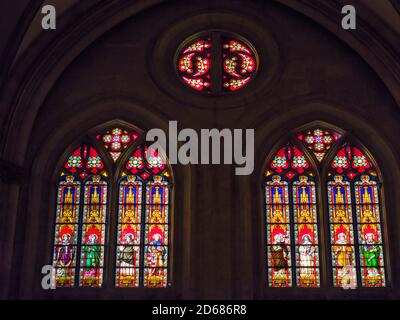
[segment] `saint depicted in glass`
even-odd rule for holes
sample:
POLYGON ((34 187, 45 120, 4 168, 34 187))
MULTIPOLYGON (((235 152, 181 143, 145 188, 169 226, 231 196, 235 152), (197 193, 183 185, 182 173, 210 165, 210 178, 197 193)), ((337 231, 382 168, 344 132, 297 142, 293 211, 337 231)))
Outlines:
POLYGON ((267 236, 267 261, 269 286, 280 287, 300 286, 305 287, 320 287, 319 238, 319 215, 324 214, 329 225, 330 253, 330 263, 332 270, 332 282, 335 287, 352 288, 361 287, 386 287, 383 230, 381 218, 380 178, 376 168, 368 154, 346 134, 321 126, 316 126, 295 133, 289 138, 290 142, 276 151, 268 165, 265 181, 267 236), (318 202, 322 197, 317 195, 318 185, 322 179, 327 185, 321 185, 321 189, 326 188, 328 212, 319 212, 324 206, 318 202))

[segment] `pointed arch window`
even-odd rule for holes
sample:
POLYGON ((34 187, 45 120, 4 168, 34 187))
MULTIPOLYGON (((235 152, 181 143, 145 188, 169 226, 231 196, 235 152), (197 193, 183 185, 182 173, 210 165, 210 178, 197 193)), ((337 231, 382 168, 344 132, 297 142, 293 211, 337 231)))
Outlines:
POLYGON ((269 287, 320 287, 320 273, 325 272, 330 278, 333 286, 349 288, 364 287, 386 287, 386 279, 383 236, 381 186, 380 176, 371 156, 349 135, 321 125, 295 132, 288 137, 288 143, 276 151, 268 162, 264 180, 266 213, 267 275, 269 287), (321 265, 330 267, 321 270, 320 255, 321 250, 329 250, 324 256, 330 258, 321 265), (319 243, 323 230, 329 230, 323 239, 329 239, 329 243, 319 243))
POLYGON ((265 191, 265 196, 267 231, 267 242, 268 282, 271 287, 290 287, 296 285, 303 287, 320 287, 318 230, 315 177, 309 161, 301 150, 289 142, 285 147, 280 148, 272 159, 266 172, 265 191))
POLYGON ((170 215, 169 211, 171 183, 171 171, 164 156, 149 151, 147 146, 138 143, 141 132, 121 127, 114 127, 103 131, 90 134, 87 140, 92 142, 81 145, 70 153, 62 167, 57 189, 56 211, 53 250, 53 263, 57 287, 102 287, 106 281, 117 287, 165 287, 169 285, 170 227, 170 215), (112 278, 104 274, 104 267, 113 269, 112 278))
POLYGON ((190 37, 181 45, 176 54, 176 67, 179 78, 189 87, 197 91, 217 95, 240 90, 253 80, 259 67, 259 60, 253 46, 247 40, 240 36, 227 32, 215 30, 190 37))

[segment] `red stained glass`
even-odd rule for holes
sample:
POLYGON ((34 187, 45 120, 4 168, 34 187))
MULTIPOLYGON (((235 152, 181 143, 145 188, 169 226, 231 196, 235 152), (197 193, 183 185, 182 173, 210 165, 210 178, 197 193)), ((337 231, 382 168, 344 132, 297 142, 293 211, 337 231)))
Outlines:
POLYGON ((365 155, 358 149, 354 147, 353 150, 352 168, 356 170, 361 173, 370 168, 371 166, 365 155))
POLYGON ((286 176, 290 179, 294 177, 298 173, 300 174, 310 167, 310 165, 307 159, 301 150, 295 146, 287 146, 279 149, 273 159, 270 163, 269 167, 277 173, 281 173, 289 169, 294 170, 286 172, 286 176))
POLYGON ((64 167, 68 173, 73 174, 78 174, 83 179, 87 177, 88 175, 101 173, 104 168, 104 163, 97 151, 92 147, 85 145, 76 149, 68 158, 68 159, 64 165, 64 167))
POLYGON ((223 77, 223 88, 227 91, 235 91, 240 89, 247 85, 254 76, 257 67, 255 54, 249 46, 240 41, 233 39, 224 39, 222 55, 223 59, 223 68, 224 72, 223 77))
POLYGON ((350 165, 345 150, 345 148, 341 148, 337 153, 334 158, 331 164, 331 167, 337 171, 338 173, 342 173, 347 169, 348 169, 350 165))
POLYGON ((378 176, 365 152, 347 142, 336 154, 330 165, 331 170, 328 183, 328 200, 330 215, 331 243, 333 274, 333 286, 346 287, 386 287, 382 233, 382 226, 380 218, 380 200, 377 183, 374 178, 378 176))
MULTIPOLYGON (((347 145, 340 149, 335 156, 331 164, 331 168, 335 169, 339 174, 343 173, 347 171, 351 168, 352 169, 359 173, 363 173, 367 170, 371 168, 371 165, 365 154, 357 148, 349 145, 347 145)), ((349 178, 353 179, 356 175, 355 173, 350 171, 348 174, 349 178)))
POLYGON ((73 176, 67 176, 59 182, 57 198, 57 208, 55 229, 53 253, 53 265, 55 268, 55 275, 56 287, 73 287, 75 283, 76 263, 76 258, 78 241, 78 230, 80 195, 80 182, 75 180, 73 176))
POLYGON ((178 54, 177 65, 178 74, 185 84, 198 91, 209 93, 215 93, 235 91, 240 89, 247 85, 254 77, 258 66, 255 52, 250 46, 243 41, 228 37, 217 35, 213 33, 209 35, 188 44, 186 47, 182 48, 178 54), (213 83, 211 75, 213 71, 213 67, 216 73, 221 73, 217 78, 221 78, 223 83, 213 83), (220 49, 212 48, 211 45, 214 36, 218 36, 215 40, 221 43, 220 49), (213 64, 221 58, 222 62, 221 67, 216 68, 213 64))
POLYGON ((293 147, 293 157, 291 167, 297 171, 299 173, 303 173, 305 169, 309 168, 309 164, 304 155, 297 147, 293 147))
POLYGON ((342 136, 331 130, 318 127, 296 133, 285 147, 281 147, 273 156, 265 173, 265 194, 267 249, 267 263, 268 285, 272 287, 320 287, 320 270, 318 234, 320 226, 318 222, 319 212, 324 207, 319 201, 317 183, 319 179, 316 170, 323 172, 327 169, 327 191, 329 218, 330 259, 332 270, 332 282, 335 287, 351 288, 364 287, 386 287, 386 279, 383 236, 383 226, 381 220, 381 202, 379 193, 378 174, 366 152, 349 141, 345 141, 333 154, 328 154, 342 136), (308 161, 307 154, 313 154, 321 165, 316 168, 312 167, 313 162, 308 161), (291 196, 287 196, 288 190, 292 190, 291 196), (293 145, 295 137, 299 144, 293 145), (326 161, 328 157, 333 160, 326 161))
POLYGON ((289 164, 286 153, 286 148, 281 148, 277 153, 270 164, 271 169, 274 169, 277 173, 281 173, 283 170, 288 168, 289 164))
POLYGON ((312 130, 306 130, 298 133, 297 138, 304 143, 304 144, 315 156, 320 163, 324 158, 326 153, 332 146, 341 136, 340 134, 335 132, 331 130, 320 128, 322 127, 318 127, 312 130))
POLYGON ((170 175, 164 158, 160 156, 156 150, 149 149, 145 144, 138 147, 128 159, 120 181, 119 190, 118 235, 118 245, 116 255, 115 287, 166 287, 168 283, 168 271, 169 265, 168 261, 169 237, 169 196, 170 184, 168 180, 170 175))
POLYGON ((80 280, 79 285, 83 287, 101 287, 103 280, 104 253, 106 225, 107 186, 107 183, 98 176, 95 175, 85 183, 83 200, 83 218, 81 243, 82 241, 81 257, 80 280))
POLYGON ((125 168, 131 172, 131 173, 135 174, 142 170, 144 167, 144 160, 142 154, 142 150, 139 146, 129 158, 127 163, 126 164, 125 168))
POLYGON ((110 155, 114 162, 118 160, 122 152, 126 149, 128 145, 131 141, 135 141, 139 137, 139 133, 125 130, 117 127, 106 131, 105 133, 101 134, 96 137, 99 141, 102 141, 104 146, 108 151, 110 155))
MULTIPOLYGON (((79 286, 101 287, 102 283, 104 249, 105 239, 105 225, 107 201, 107 182, 98 175, 88 175, 85 171, 78 174, 79 178, 84 173, 90 177, 85 182, 82 195, 81 188, 81 183, 75 180, 75 176, 69 175, 63 177, 59 183, 59 187, 57 197, 57 209, 54 246, 53 265, 56 269, 56 287, 73 287, 75 284, 75 278, 79 264, 79 286), (79 238, 82 240, 78 243, 79 238)), ((85 148, 83 148, 82 159, 87 159, 88 164, 90 157, 96 157, 99 155, 88 148, 88 154, 85 154, 85 148)), ((86 164, 87 170, 91 170, 92 166, 86 164)))
POLYGON ((129 158, 125 166, 126 170, 133 174, 138 174, 144 179, 146 179, 153 174, 169 174, 166 165, 166 160, 164 160, 162 156, 158 154, 156 150, 148 151, 148 146, 144 147, 138 147, 129 158))
POLYGON ((178 73, 182 80, 190 87, 198 91, 210 92, 209 88, 211 84, 210 80, 211 60, 211 38, 204 38, 206 39, 201 39, 189 44, 181 50, 178 59, 178 73))

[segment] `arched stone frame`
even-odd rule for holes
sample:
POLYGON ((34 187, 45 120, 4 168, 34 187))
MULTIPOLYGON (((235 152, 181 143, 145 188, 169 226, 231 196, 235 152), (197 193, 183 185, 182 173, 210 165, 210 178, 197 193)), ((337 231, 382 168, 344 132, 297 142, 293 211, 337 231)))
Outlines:
MULTIPOLYGON (((30 204, 30 209, 20 213, 26 221, 26 236, 25 249, 22 262, 23 268, 21 275, 20 286, 21 294, 28 297, 55 299, 70 296, 70 290, 75 290, 74 295, 78 295, 83 298, 121 298, 170 297, 179 296, 186 287, 191 285, 189 248, 191 244, 190 240, 191 216, 190 208, 191 180, 192 175, 190 166, 182 167, 178 165, 173 167, 174 183, 171 198, 170 216, 173 221, 170 235, 173 243, 173 252, 170 261, 172 287, 165 288, 139 288, 129 289, 115 288, 112 277, 108 276, 110 280, 104 288, 62 288, 46 291, 41 288, 41 269, 43 265, 51 263, 51 248, 54 232, 54 201, 57 190, 57 185, 59 170, 68 152, 61 149, 73 150, 67 145, 80 140, 81 136, 98 128, 104 128, 116 125, 120 125, 133 128, 132 123, 139 124, 141 128, 161 128, 167 131, 168 126, 164 119, 156 116, 141 106, 127 100, 115 97, 87 105, 84 103, 86 112, 73 118, 55 133, 41 148, 34 160, 32 182, 24 187, 24 194, 30 204), (104 118, 120 115, 117 119, 104 122, 100 119, 94 119, 93 115, 101 111, 104 118), (55 168, 50 177, 48 173, 49 168, 55 168)), ((126 150, 125 159, 131 149, 145 138, 141 137, 126 150)), ((116 203, 109 202, 110 206, 109 211, 116 213, 116 203)), ((97 148, 104 158, 110 161, 109 157, 102 148, 97 148)), ((104 272, 113 272, 114 266, 110 265, 104 272)), ((110 230, 115 230, 111 219, 110 230)), ((113 258, 104 261, 114 262, 113 258)))
MULTIPOLYGON (((251 262, 246 266, 241 266, 240 277, 236 279, 238 288, 257 299, 338 299, 343 298, 343 289, 332 287, 329 282, 329 277, 324 276, 327 286, 319 288, 271 288, 267 286, 265 258, 265 218, 263 185, 265 169, 269 160, 267 157, 278 143, 282 139, 295 128, 300 128, 305 125, 316 123, 328 123, 332 126, 348 132, 364 145, 370 152, 378 165, 384 181, 384 189, 381 195, 382 204, 386 207, 381 211, 385 229, 384 241, 386 248, 385 252, 386 272, 390 282, 386 288, 360 288, 346 292, 349 299, 368 297, 390 297, 396 295, 397 281, 396 274, 392 272, 398 265, 396 242, 397 240, 396 229, 400 219, 396 213, 400 208, 395 199, 400 195, 399 186, 400 176, 395 154, 385 137, 374 124, 347 111, 340 105, 328 101, 306 99, 303 103, 293 103, 286 106, 286 111, 282 112, 277 116, 271 117, 267 112, 255 122, 248 122, 247 127, 254 127, 256 132, 255 151, 255 167, 253 176, 236 178, 235 192, 241 200, 237 200, 235 234, 242 234, 245 240, 237 241, 235 245, 237 251, 242 253, 240 258, 251 262), (374 135, 374 142, 363 139, 364 135, 374 135), (268 122, 268 126, 262 124, 268 122)), ((321 260, 325 258, 321 254, 321 260)))

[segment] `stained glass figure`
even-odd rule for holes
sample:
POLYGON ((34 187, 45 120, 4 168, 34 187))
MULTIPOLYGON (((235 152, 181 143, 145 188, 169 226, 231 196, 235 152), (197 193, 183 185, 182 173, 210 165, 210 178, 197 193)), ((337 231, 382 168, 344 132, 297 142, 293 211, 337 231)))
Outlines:
POLYGON ((266 182, 265 192, 267 223, 267 253, 268 279, 269 285, 273 287, 288 287, 292 286, 291 241, 290 229, 289 196, 287 181, 282 181, 280 175, 273 175, 270 181, 266 182))
POLYGON ((293 286, 308 287, 320 287, 320 281, 318 235, 318 229, 316 195, 315 183, 312 179, 313 175, 309 162, 303 153, 298 147, 289 144, 278 150, 270 162, 266 174, 265 190, 267 231, 267 252, 268 282, 270 287, 289 287, 293 286))
POLYGON ((309 163, 302 151, 296 146, 289 145, 281 148, 276 154, 273 159, 270 163, 269 167, 275 172, 279 174, 285 171, 285 175, 288 179, 292 179, 297 175, 295 174, 300 174, 310 167, 309 163))
POLYGON ((340 174, 344 172, 348 172, 346 174, 349 179, 352 179, 356 177, 358 173, 363 173, 367 170, 371 168, 371 165, 365 154, 357 148, 348 144, 347 144, 339 150, 335 156, 331 163, 331 168, 335 170, 336 172, 340 174))
POLYGON ((73 287, 75 282, 77 246, 78 244, 77 239, 80 208, 80 182, 75 180, 74 176, 70 175, 62 178, 59 184, 57 196, 57 202, 55 232, 53 263, 53 267, 55 267, 55 278, 57 287, 73 287))
POLYGON ((322 196, 326 187, 329 230, 330 254, 325 256, 330 258, 333 286, 345 288, 372 287, 386 287, 386 274, 385 265, 379 176, 372 160, 367 153, 344 134, 340 134, 333 130, 320 126, 293 133, 289 138, 289 143, 277 149, 268 163, 265 175, 265 200, 266 208, 267 260, 268 285, 272 287, 320 287, 320 273, 319 216, 318 209, 325 207, 319 203, 317 191, 319 179, 326 180, 326 186, 322 186, 322 196), (312 155, 320 165, 314 167, 312 162, 308 161, 312 155), (325 173, 326 179, 320 175, 325 173))
POLYGON ((164 181, 161 176, 154 176, 153 181, 148 182, 146 186, 146 208, 145 231, 145 241, 144 282, 144 286, 149 287, 165 287, 167 284, 168 250, 168 228, 168 202, 169 196, 168 183, 164 181))
POLYGON ((139 146, 128 159, 125 165, 119 189, 118 235, 116 277, 115 282, 117 287, 142 287, 162 288, 168 286, 169 248, 169 195, 170 185, 169 180, 170 174, 164 158, 155 151, 150 151, 147 146, 139 146))
POLYGON ((104 164, 97 151, 92 147, 85 145, 76 149, 69 157, 64 166, 66 172, 70 174, 78 174, 80 179, 84 179, 91 174, 101 174, 104 168, 104 164))

